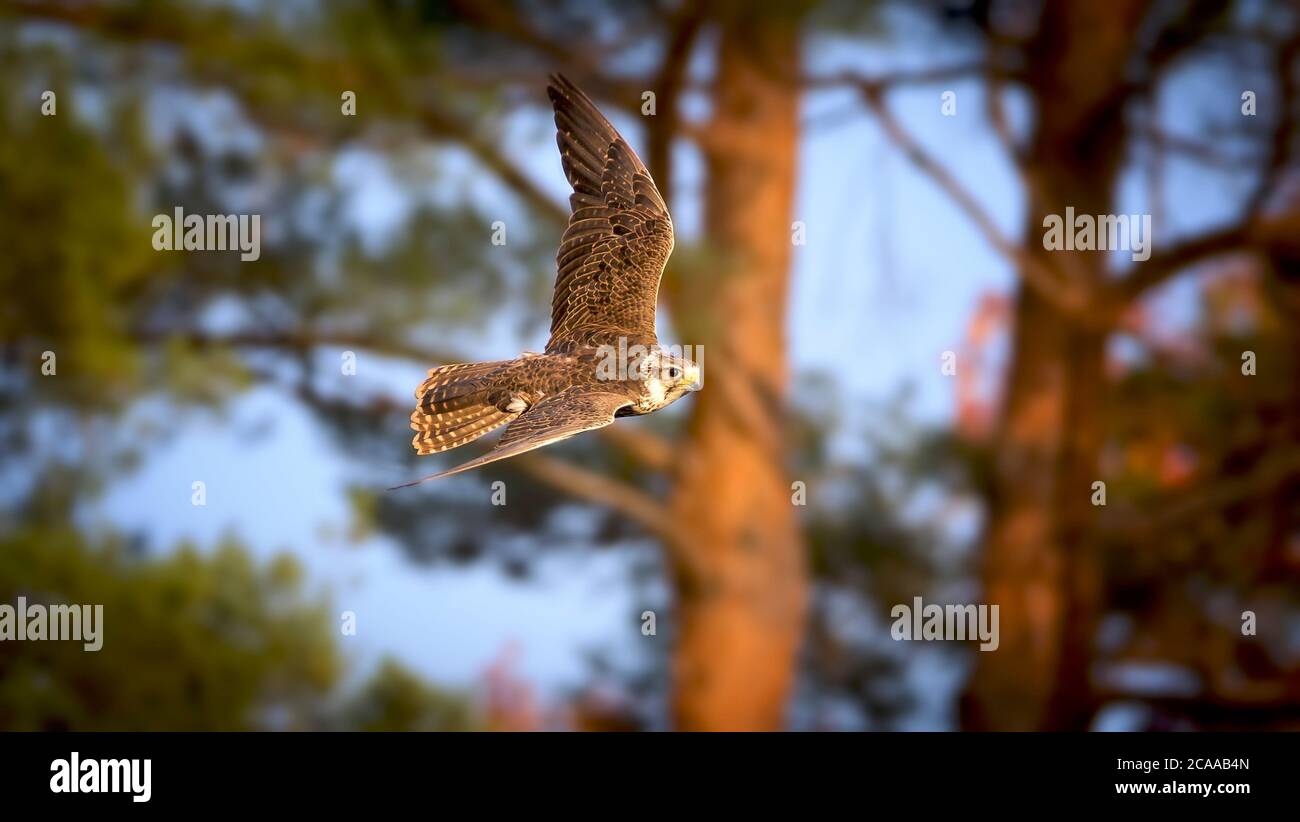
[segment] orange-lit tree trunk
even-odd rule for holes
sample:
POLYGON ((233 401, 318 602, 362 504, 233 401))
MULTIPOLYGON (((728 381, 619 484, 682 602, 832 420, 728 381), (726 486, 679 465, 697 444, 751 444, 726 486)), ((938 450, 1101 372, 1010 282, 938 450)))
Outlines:
POLYGON ((782 408, 787 376, 784 335, 798 132, 798 21, 792 13, 775 14, 738 5, 718 9, 719 42, 713 117, 707 128, 718 144, 707 152, 706 241, 711 262, 668 295, 685 343, 704 345, 706 384, 695 401, 670 504, 676 526, 687 537, 671 554, 678 619, 673 668, 672 709, 679 729, 770 729, 782 726, 803 631, 808 584, 801 541, 784 464, 782 408))
MULTIPOLYGON (((1016 730, 1083 727, 1090 716, 1088 676, 1096 608, 1096 564, 1087 539, 1095 513, 1091 500, 1102 439, 1099 410, 1104 402, 1105 333, 1069 319, 1022 282, 1016 303, 1014 341, 997 438, 992 497, 985 537, 983 578, 986 602, 1000 606, 1000 648, 980 655, 962 707, 962 722, 967 728, 1016 730)), ((1105 255, 1099 252, 1048 252, 1042 246, 1044 215, 1062 215, 1072 205, 1076 214, 1113 214, 1114 182, 1121 163, 1124 140, 1123 108, 1128 89, 1123 73, 1144 4, 1126 1, 1103 4, 1048 2, 1036 40, 1029 46, 1026 76, 1037 116, 1024 167, 1034 184, 1025 235, 1028 253, 1066 270, 1075 282, 1093 289, 1104 279, 1105 255)))

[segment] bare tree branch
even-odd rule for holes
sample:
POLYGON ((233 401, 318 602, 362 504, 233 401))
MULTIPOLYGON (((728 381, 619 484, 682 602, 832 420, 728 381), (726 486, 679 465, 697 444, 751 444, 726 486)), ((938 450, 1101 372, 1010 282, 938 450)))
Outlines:
POLYGON ((1278 96, 1278 113, 1271 136, 1268 157, 1244 206, 1241 219, 1234 225, 1193 238, 1162 253, 1154 254, 1134 270, 1132 275, 1116 282, 1111 288, 1106 301, 1119 310, 1185 268, 1223 254, 1242 251, 1278 226, 1285 227, 1292 215, 1268 217, 1265 212, 1275 184, 1292 159, 1291 152, 1297 129, 1295 109, 1297 100, 1296 61, 1300 54, 1300 36, 1292 36, 1279 46, 1276 55, 1276 73, 1279 79, 1278 96))
POLYGON ((1152 256, 1135 268, 1134 273, 1120 281, 1113 287, 1116 291, 1116 305, 1120 308, 1126 306, 1133 300, 1185 268, 1224 254, 1242 251, 1249 245, 1252 234, 1251 228, 1244 224, 1237 224, 1224 228, 1204 233, 1152 256))
POLYGON ((863 88, 863 97, 877 116, 886 135, 905 156, 947 194, 971 220, 994 248, 1011 262, 1030 287, 1070 317, 1084 317, 1092 297, 1081 284, 1065 281, 1019 244, 1007 238, 970 192, 904 129, 889 109, 879 88, 863 88))
MULTIPOLYGON (((1030 162, 1024 147, 1018 143, 1007 116, 1003 96, 1004 78, 994 72, 987 77, 987 89, 985 97, 986 111, 993 128, 1003 145, 1021 182, 1022 189, 1031 201, 1044 208, 1049 202, 1048 196, 1039 176, 1030 162)), ((1089 282, 1089 276, 1080 259, 1073 255, 1062 255, 1060 259, 1072 281, 1078 283, 1089 282)), ((1089 321, 1096 319, 1089 316, 1089 321)))
POLYGON ((1236 170, 1247 170, 1256 168, 1259 163, 1258 158, 1230 156, 1222 151, 1220 146, 1190 137, 1166 131, 1154 125, 1148 125, 1137 130, 1137 135, 1149 141, 1156 151, 1175 153, 1197 161, 1205 165, 1236 170))
POLYGON ((602 437, 644 466, 655 471, 667 471, 673 466, 674 460, 671 447, 667 441, 649 431, 639 430, 623 425, 616 424, 599 429, 602 437))
POLYGON ((564 223, 568 218, 570 209, 535 184, 515 163, 506 157, 495 143, 476 134, 459 118, 441 109, 431 101, 425 101, 418 114, 421 124, 433 135, 452 140, 461 145, 511 189, 517 193, 542 216, 558 223, 564 223))
POLYGON ((994 74, 1001 76, 1014 76, 1015 72, 984 60, 914 70, 902 70, 872 75, 865 75, 851 71, 818 76, 806 76, 800 82, 805 88, 813 90, 832 89, 838 87, 856 88, 864 94, 879 94, 890 89, 909 86, 932 84, 969 77, 978 77, 994 74))
POLYGON ((516 466, 537 480, 575 498, 608 508, 635 522, 652 535, 671 544, 676 538, 668 526, 669 518, 667 508, 639 489, 603 474, 586 469, 563 460, 534 452, 515 458, 516 466))
POLYGON ((656 95, 656 115, 648 119, 647 132, 647 163, 661 193, 668 202, 672 202, 673 175, 671 165, 672 138, 677 134, 679 125, 678 100, 685 84, 690 54, 704 21, 702 5, 688 3, 683 6, 681 12, 672 16, 669 22, 670 30, 660 68, 654 80, 653 89, 656 95))
POLYGON ((1267 163, 1261 171, 1254 190, 1246 205, 1245 212, 1248 220, 1260 215, 1266 206, 1275 182, 1290 161, 1292 144, 1296 133, 1296 121, 1295 106, 1297 102, 1296 61, 1300 54, 1300 34, 1289 38, 1276 49, 1274 72, 1278 79, 1277 97, 1279 110, 1271 137, 1267 163))
MULTIPOLYGON (((556 39, 540 29, 528 19, 528 9, 517 4, 485 3, 472 0, 453 0, 452 4, 461 21, 470 23, 481 31, 491 33, 513 41, 539 56, 552 67, 563 67, 583 88, 625 110, 630 108, 628 100, 637 98, 641 89, 638 83, 611 75, 607 68, 609 62, 648 35, 644 27, 630 26, 618 40, 607 40, 603 43, 584 41, 581 48, 575 48, 571 39, 556 39)), ((648 25, 655 26, 658 21, 650 20, 648 25)))
POLYGON ((1102 523, 1102 532, 1107 535, 1131 537, 1143 534, 1164 533, 1184 522, 1215 513, 1242 500, 1262 495, 1300 476, 1300 452, 1284 450, 1264 458, 1253 472, 1242 476, 1228 476, 1209 485, 1184 492, 1151 510, 1102 523))
POLYGON ((506 37, 530 48, 554 62, 575 67, 585 74, 597 74, 598 61, 591 59, 591 44, 584 44, 584 48, 573 48, 573 43, 564 43, 549 37, 527 21, 522 11, 512 4, 472 2, 472 0, 452 0, 451 4, 458 16, 483 30, 506 37))
POLYGON ((309 329, 267 332, 240 332, 213 334, 187 329, 165 329, 133 332, 132 337, 142 343, 161 342, 177 340, 196 347, 271 348, 299 351, 319 346, 330 346, 371 351, 383 355, 405 358, 431 366, 467 361, 453 352, 441 352, 400 341, 377 338, 372 335, 309 329))

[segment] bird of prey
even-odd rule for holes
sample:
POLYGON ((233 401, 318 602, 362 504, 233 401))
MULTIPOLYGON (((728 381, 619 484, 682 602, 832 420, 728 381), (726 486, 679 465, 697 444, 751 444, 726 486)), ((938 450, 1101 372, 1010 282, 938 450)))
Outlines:
POLYGON ((672 220, 652 177, 634 151, 585 94, 563 76, 553 75, 547 91, 554 108, 561 163, 573 191, 570 197, 571 215, 558 252, 550 338, 543 353, 527 352, 511 360, 434 367, 414 393, 419 403, 410 416, 414 447, 420 455, 434 454, 469 443, 500 427, 508 426, 495 447, 481 457, 406 485, 469 470, 611 424, 616 417, 647 414, 664 407, 701 385, 698 364, 659 346, 655 331, 655 311, 660 278, 674 244, 672 220), (636 352, 635 362, 608 367, 615 352, 636 352))

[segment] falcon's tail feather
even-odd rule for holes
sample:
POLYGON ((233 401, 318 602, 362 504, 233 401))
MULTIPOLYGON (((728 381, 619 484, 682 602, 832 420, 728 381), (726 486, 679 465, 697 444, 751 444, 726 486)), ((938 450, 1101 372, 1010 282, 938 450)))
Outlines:
POLYGON ((420 455, 437 453, 466 444, 483 436, 514 419, 518 414, 500 409, 493 401, 498 392, 491 379, 493 372, 508 365, 510 361, 458 364, 433 368, 415 393, 419 403, 411 415, 411 427, 416 433, 411 443, 420 455))

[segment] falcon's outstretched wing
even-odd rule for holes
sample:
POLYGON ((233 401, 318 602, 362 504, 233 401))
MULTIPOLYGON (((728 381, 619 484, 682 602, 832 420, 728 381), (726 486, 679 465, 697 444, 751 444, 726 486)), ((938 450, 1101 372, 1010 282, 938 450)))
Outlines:
POLYGON ((617 344, 618 336, 628 336, 650 343, 655 342, 655 309, 660 278, 674 243, 672 222, 665 204, 644 164, 589 98, 562 75, 553 75, 547 91, 553 104, 563 168, 574 191, 569 200, 573 211, 556 259, 558 271, 553 302, 551 337, 546 351, 562 350, 567 345, 617 344))
POLYGON ((475 459, 450 469, 398 487, 402 487, 458 473, 542 447, 586 431, 603 427, 612 423, 618 410, 631 402, 626 396, 575 386, 537 402, 513 421, 507 428, 493 450, 475 459))

